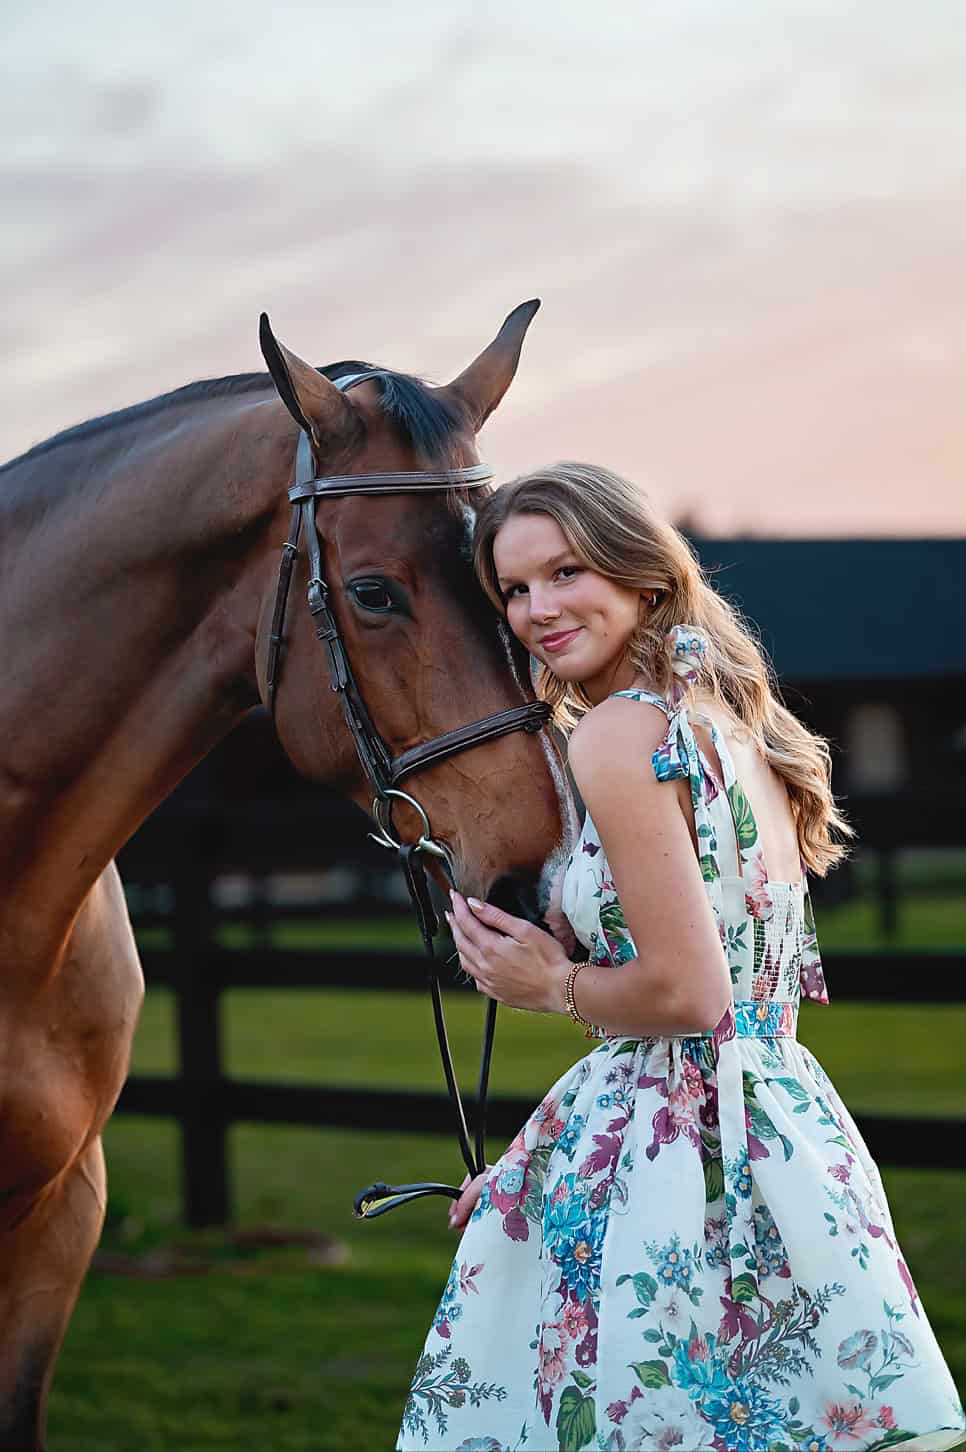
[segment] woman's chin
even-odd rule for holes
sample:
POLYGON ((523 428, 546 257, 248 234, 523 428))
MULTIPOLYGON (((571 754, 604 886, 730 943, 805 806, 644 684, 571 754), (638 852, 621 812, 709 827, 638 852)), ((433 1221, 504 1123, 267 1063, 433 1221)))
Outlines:
POLYGON ((558 680, 568 685, 578 685, 594 696, 597 686, 603 683, 602 692, 604 696, 620 685, 620 663, 608 659, 598 660, 591 657, 585 652, 567 650, 558 660, 549 655, 543 662, 558 680))
POLYGON ((593 652, 587 650, 584 642, 574 642, 558 653, 549 652, 536 656, 539 661, 551 671, 556 678, 568 684, 579 684, 585 680, 594 678, 607 669, 609 663, 606 657, 602 661, 596 658, 593 652))
POLYGON ((568 684, 579 684, 584 678, 587 673, 586 668, 575 662, 564 660, 549 663, 549 668, 558 679, 568 684))

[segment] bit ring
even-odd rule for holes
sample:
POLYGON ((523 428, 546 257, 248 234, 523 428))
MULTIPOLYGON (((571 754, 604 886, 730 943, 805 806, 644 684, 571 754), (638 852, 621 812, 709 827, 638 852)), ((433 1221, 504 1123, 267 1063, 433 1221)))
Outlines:
POLYGON ((405 844, 394 835, 391 820, 392 801, 386 801, 390 798, 402 800, 411 806, 419 815, 421 826, 421 834, 415 845, 416 849, 427 852, 449 862, 449 855, 446 849, 433 838, 427 813, 420 803, 413 797, 399 789, 387 788, 381 797, 374 798, 372 810, 379 832, 369 832, 369 837, 379 845, 398 852, 405 844), (383 808, 388 809, 388 820, 383 820, 383 808))

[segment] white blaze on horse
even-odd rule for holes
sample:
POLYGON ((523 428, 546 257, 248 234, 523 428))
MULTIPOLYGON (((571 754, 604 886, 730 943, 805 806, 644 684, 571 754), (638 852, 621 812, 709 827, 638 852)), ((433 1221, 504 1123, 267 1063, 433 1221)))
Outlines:
POLYGON ((289 527, 297 441, 305 434, 312 478, 415 475, 413 489, 316 491, 308 506, 318 537, 327 601, 366 721, 391 768, 403 761, 407 796, 417 778, 420 809, 396 797, 390 830, 407 843, 425 834, 426 822, 461 890, 534 915, 544 904, 551 862, 570 828, 559 770, 531 708, 527 674, 508 654, 504 633, 473 577, 465 549, 466 511, 485 487, 474 435, 511 383, 535 303, 511 313, 496 339, 453 383, 440 389, 383 369, 343 390, 331 380, 374 371, 358 361, 315 370, 280 345, 265 321, 261 341, 272 372, 198 384, 64 432, 0 469, 0 632, 4 664, 0 717, 0 1442, 6 1452, 34 1452, 43 1445, 46 1401, 60 1344, 103 1223, 107 1184, 100 1136, 123 1084, 144 987, 113 856, 152 809, 252 706, 268 700, 267 664, 274 655, 272 702, 281 745, 299 770, 370 807, 374 791, 341 691, 333 691, 328 643, 304 603, 312 554, 299 541, 280 649, 271 648, 281 545, 289 527), (508 715, 512 726, 424 756, 417 748, 508 715), (454 489, 417 484, 449 473, 454 489))

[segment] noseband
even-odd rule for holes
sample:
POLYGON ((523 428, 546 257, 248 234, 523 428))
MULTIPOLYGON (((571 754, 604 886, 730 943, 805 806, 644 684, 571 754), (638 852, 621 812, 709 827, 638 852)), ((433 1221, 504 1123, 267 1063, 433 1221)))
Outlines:
MULTIPOLYGON (((330 601, 316 519, 318 499, 471 489, 494 479, 493 471, 484 464, 439 471, 416 471, 316 477, 309 436, 302 430, 298 441, 294 482, 288 492, 293 507, 288 538, 283 546, 268 649, 266 681, 269 712, 274 720, 284 638, 283 631, 288 594, 300 537, 304 539, 309 565, 308 604, 319 641, 325 644, 332 689, 337 693, 365 775, 374 792, 372 811, 379 832, 369 834, 379 845, 398 852, 426 950, 436 1029, 447 1087, 455 1110, 461 1154, 472 1178, 485 1169, 485 1110, 497 1004, 488 999, 480 1066, 476 1135, 472 1141, 448 1045, 433 941, 440 928, 422 861, 426 853, 436 856, 455 887, 450 850, 434 838, 427 813, 418 801, 398 786, 415 771, 436 765, 456 754, 520 729, 533 734, 545 727, 551 712, 546 702, 534 702, 499 712, 439 735, 394 757, 373 723, 361 696, 330 601), (408 803, 418 815, 421 836, 410 844, 393 834, 392 807, 397 799, 408 803)), ((437 1193, 459 1199, 460 1189, 434 1182, 394 1187, 378 1183, 356 1196, 355 1214, 369 1219, 408 1201, 437 1193)), ((334 381, 342 392, 381 373, 375 369, 334 381)))

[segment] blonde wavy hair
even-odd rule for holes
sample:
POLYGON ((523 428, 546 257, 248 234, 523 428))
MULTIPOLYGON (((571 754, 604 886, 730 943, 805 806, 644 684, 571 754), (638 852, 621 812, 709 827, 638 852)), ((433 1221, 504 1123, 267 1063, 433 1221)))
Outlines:
MULTIPOLYGON (((556 521, 581 563, 618 583, 657 597, 628 644, 628 660, 663 694, 673 682, 667 634, 678 623, 698 627, 708 642, 698 679, 690 689, 704 689, 747 732, 785 784, 795 820, 801 855, 807 869, 822 876, 847 853, 842 839, 855 835, 831 795, 831 757, 827 742, 807 729, 782 703, 771 666, 740 613, 709 585, 687 540, 657 513, 642 490, 604 467, 566 461, 506 482, 480 505, 474 532, 474 565, 486 594, 504 615, 507 605, 498 585, 493 558, 494 539, 502 525, 514 514, 543 514, 556 521)), ((555 723, 567 733, 592 705, 578 684, 561 680, 542 664, 536 680, 537 694, 553 707, 555 723)))

